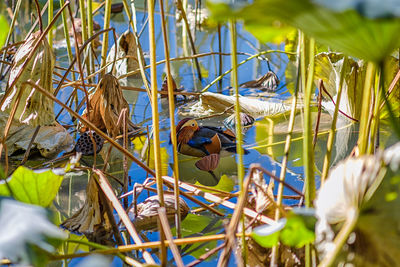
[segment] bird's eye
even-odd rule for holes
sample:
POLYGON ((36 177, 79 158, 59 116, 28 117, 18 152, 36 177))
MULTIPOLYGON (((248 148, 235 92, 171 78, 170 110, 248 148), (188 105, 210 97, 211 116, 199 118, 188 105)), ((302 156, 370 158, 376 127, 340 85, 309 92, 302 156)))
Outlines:
POLYGON ((195 125, 193 122, 192 124, 193 128, 195 125))

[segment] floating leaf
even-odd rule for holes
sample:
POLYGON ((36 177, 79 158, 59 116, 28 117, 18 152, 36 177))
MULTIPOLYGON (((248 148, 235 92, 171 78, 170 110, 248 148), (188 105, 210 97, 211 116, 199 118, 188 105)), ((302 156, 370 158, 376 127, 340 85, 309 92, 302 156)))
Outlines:
POLYGON ((254 228, 252 235, 253 239, 262 246, 268 248, 276 245, 279 241, 288 246, 299 248, 303 247, 304 245, 312 243, 315 239, 314 228, 316 220, 313 213, 305 213, 301 211, 305 209, 295 209, 290 213, 288 214, 287 218, 280 219, 275 225, 264 225, 254 228))
MULTIPOLYGON (((213 186, 208 186, 211 188, 227 192, 232 192, 235 184, 234 181, 225 174, 221 176, 217 185, 213 186)), ((202 189, 202 191, 207 192, 213 192, 215 191, 204 189, 202 189)), ((203 185, 197 181, 196 181, 195 185, 203 185)))
POLYGON ((41 266, 46 266, 47 258, 47 253, 55 252, 55 247, 59 245, 67 236, 63 231, 49 221, 48 216, 48 212, 44 209, 40 207, 26 204, 10 199, 4 198, 0 198, 0 259, 6 258, 11 260, 14 264, 41 266))
POLYGON ((285 218, 279 220, 276 224, 272 225, 262 225, 253 229, 253 231, 251 235, 254 240, 263 247, 270 248, 278 244, 279 240, 280 231, 285 227, 286 223, 287 222, 285 218))
POLYGON ((26 203, 38 205, 44 207, 48 207, 55 197, 62 182, 63 176, 56 174, 52 169, 35 170, 31 170, 23 166, 19 166, 14 172, 11 177, 7 179, 7 184, 3 181, 0 182, 0 195, 4 196, 8 196, 12 195, 15 199, 26 203), (11 189, 12 193, 10 193, 9 188, 11 189))

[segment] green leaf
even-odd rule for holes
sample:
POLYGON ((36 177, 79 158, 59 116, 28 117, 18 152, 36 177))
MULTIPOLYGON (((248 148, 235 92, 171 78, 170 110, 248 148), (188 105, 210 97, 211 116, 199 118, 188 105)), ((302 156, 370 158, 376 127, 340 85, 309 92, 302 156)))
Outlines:
POLYGON ((277 245, 279 241, 288 246, 299 248, 314 241, 315 237, 314 229, 316 221, 313 210, 303 208, 301 209, 293 209, 293 211, 288 214, 287 218, 284 218, 278 221, 276 225, 263 225, 255 228, 251 235, 254 240, 263 247, 269 248, 277 245))
POLYGON ((0 15, 0 47, 3 47, 5 43, 9 29, 9 25, 6 18, 2 15, 0 15))
POLYGON ((281 232, 280 239, 282 243, 288 246, 299 248, 303 247, 305 245, 313 242, 315 238, 315 234, 313 230, 308 228, 305 219, 301 216, 292 214, 287 218, 287 223, 285 227, 281 232))
POLYGON ((48 253, 54 253, 56 248, 67 235, 58 227, 49 221, 48 216, 48 211, 41 207, 26 204, 7 198, 0 198, 0 259, 6 258, 11 260, 14 264, 21 265, 46 266, 47 258, 48 253))
MULTIPOLYGON (((216 189, 227 192, 232 192, 235 184, 234 181, 225 174, 223 175, 222 175, 217 185, 215 186, 208 186, 211 188, 216 189)), ((213 192, 215 191, 204 189, 202 191, 209 192, 213 192)), ((203 185, 197 181, 196 181, 195 185, 203 185)))
POLYGON ((15 199, 26 203, 38 205, 44 207, 48 207, 55 197, 62 182, 63 176, 55 174, 53 170, 49 169, 34 171, 20 165, 14 172, 11 177, 7 180, 7 184, 3 181, 0 182, 0 195, 5 196, 13 196, 15 199), (8 190, 11 189, 12 193, 8 190))
POLYGON ((284 218, 278 221, 275 225, 262 225, 258 227, 254 228, 253 232, 251 233, 251 237, 260 245, 266 248, 270 248, 278 244, 279 241, 280 231, 285 227, 286 223, 286 219, 284 218))

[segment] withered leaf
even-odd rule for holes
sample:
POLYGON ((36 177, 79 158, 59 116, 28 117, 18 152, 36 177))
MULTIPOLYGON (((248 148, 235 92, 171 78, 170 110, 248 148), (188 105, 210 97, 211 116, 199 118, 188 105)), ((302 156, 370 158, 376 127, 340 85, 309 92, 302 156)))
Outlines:
MULTIPOLYGON (((116 136, 123 131, 123 123, 117 124, 121 113, 125 108, 128 113, 129 109, 129 106, 123 95, 118 79, 111 74, 108 73, 101 79, 93 94, 89 95, 89 107, 84 110, 82 117, 86 118, 101 130, 106 131, 112 136, 116 136)), ((139 129, 129 119, 127 120, 128 126, 128 131, 133 131, 139 129)), ((86 127, 81 127, 80 131, 84 132, 88 130, 86 127)))
MULTIPOLYGON (((34 54, 32 59, 26 66, 16 84, 10 89, 11 91, 1 108, 2 111, 10 112, 16 100, 19 91, 23 90, 19 105, 18 105, 15 116, 22 122, 34 126, 45 126, 54 124, 55 120, 54 110, 53 112, 54 103, 48 98, 28 85, 24 84, 27 80, 31 79, 40 86, 53 94, 52 75, 54 67, 54 55, 45 37, 34 54)), ((29 36, 16 52, 13 65, 11 70, 8 84, 10 85, 16 78, 33 48, 39 40, 40 33, 36 32, 29 36)))

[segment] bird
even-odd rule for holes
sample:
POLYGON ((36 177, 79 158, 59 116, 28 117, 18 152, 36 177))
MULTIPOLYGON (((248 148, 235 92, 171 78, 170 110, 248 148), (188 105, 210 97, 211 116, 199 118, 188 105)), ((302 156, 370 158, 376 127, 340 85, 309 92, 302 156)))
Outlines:
MULTIPOLYGON (((223 152, 227 152, 236 153, 236 135, 229 129, 224 130, 222 127, 204 126, 199 126, 196 120, 192 118, 184 118, 176 126, 178 150, 181 154, 197 157, 204 157, 213 154, 220 154, 223 152)), ((249 151, 245 151, 246 155, 249 151)))

